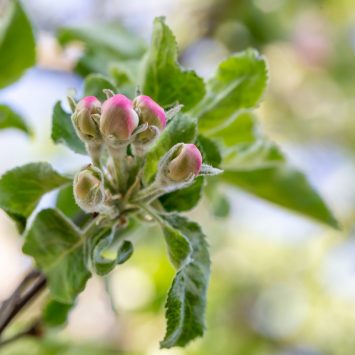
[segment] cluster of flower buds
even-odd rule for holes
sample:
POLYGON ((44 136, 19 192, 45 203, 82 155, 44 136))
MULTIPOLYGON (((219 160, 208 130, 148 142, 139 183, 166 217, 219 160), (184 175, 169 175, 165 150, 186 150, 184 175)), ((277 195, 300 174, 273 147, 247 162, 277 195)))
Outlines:
MULTIPOLYGON (((219 170, 202 164, 202 156, 198 148, 193 144, 180 143, 175 145, 164 155, 159 164, 154 182, 148 186, 144 186, 140 178, 145 162, 145 155, 165 128, 167 124, 167 113, 150 96, 138 95, 133 101, 121 94, 115 94, 106 89, 107 99, 102 103, 94 96, 85 97, 75 104, 72 120, 77 133, 80 138, 85 144, 94 165, 86 168, 77 174, 74 183, 74 196, 79 206, 87 212, 103 212, 108 206, 112 212, 112 207, 116 207, 118 215, 128 203, 134 204, 143 201, 151 201, 163 194, 189 185, 199 174, 208 175, 219 173, 219 170), (107 147, 108 154, 103 154, 103 147, 107 147)), ((170 112, 179 112, 180 105, 170 112)))

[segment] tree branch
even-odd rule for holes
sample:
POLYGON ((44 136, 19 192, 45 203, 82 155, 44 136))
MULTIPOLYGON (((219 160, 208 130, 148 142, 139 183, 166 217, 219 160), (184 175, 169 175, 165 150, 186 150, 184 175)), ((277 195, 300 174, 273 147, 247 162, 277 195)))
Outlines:
POLYGON ((7 327, 22 309, 23 309, 35 299, 45 287, 47 281, 45 276, 41 272, 36 270, 31 270, 16 289, 8 299, 4 301, 0 309, 0 338, 7 327))

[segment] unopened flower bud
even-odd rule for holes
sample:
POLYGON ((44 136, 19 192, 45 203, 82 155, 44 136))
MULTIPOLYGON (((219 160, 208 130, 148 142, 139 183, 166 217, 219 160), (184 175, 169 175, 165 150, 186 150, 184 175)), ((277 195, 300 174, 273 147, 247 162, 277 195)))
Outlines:
POLYGON ((81 171, 75 176, 74 183, 74 196, 76 201, 80 208, 89 213, 95 212, 99 211, 101 206, 105 199, 105 195, 103 179, 103 175, 101 171, 95 167, 91 166, 81 171))
POLYGON ((87 96, 80 100, 76 106, 75 112, 72 117, 74 125, 80 138, 85 142, 88 142, 100 138, 99 123, 99 119, 98 118, 101 111, 101 104, 99 100, 94 96, 87 96))
POLYGON ((199 174, 202 164, 202 157, 200 152, 197 147, 193 144, 181 144, 180 148, 176 151, 173 158, 170 162, 167 167, 167 176, 172 180, 178 182, 186 181, 190 178, 199 174))
POLYGON ((148 123, 149 126, 156 126, 161 130, 165 128, 166 124, 166 115, 164 109, 148 96, 142 95, 136 97, 133 102, 133 106, 139 116, 141 123, 148 123))
POLYGON ((132 101, 125 96, 120 94, 117 94, 105 101, 102 108, 102 113, 100 121, 100 130, 103 136, 110 141, 128 141, 133 132, 137 127, 139 123, 139 118, 132 105, 132 101))

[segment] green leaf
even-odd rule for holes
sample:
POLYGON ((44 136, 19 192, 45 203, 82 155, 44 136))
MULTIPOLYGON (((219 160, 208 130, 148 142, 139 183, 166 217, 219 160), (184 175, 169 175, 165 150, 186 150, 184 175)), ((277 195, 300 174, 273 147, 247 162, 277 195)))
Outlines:
POLYGON ((135 96, 137 87, 138 79, 139 66, 140 62, 136 60, 128 60, 130 61, 118 62, 111 65, 110 64, 109 71, 112 77, 119 92, 124 94, 129 97, 133 98, 135 96))
POLYGON ((184 104, 184 110, 188 110, 199 102, 203 97, 205 93, 204 81, 193 71, 188 71, 181 68, 177 62, 177 47, 175 38, 172 32, 166 24, 163 18, 156 18, 154 22, 154 26, 151 46, 143 62, 143 78, 142 84, 143 93, 150 96, 162 106, 168 106, 177 103, 184 104))
POLYGON ((72 180, 57 173, 48 163, 31 163, 26 165, 16 168, 5 173, 0 180, 0 207, 9 213, 24 217, 29 217, 37 205, 42 196, 46 193, 60 187, 70 183, 72 180))
POLYGON ((1 74, 0 79, 0 88, 4 87, 14 82, 20 78, 26 69, 27 69, 35 64, 36 57, 35 50, 35 40, 30 23, 18 0, 14 0, 9 3, 7 10, 0 20, 0 70, 1 74))
POLYGON ((22 234, 24 231, 26 227, 27 223, 27 218, 22 216, 15 213, 10 212, 7 210, 5 210, 5 211, 9 217, 13 220, 16 226, 19 233, 20 234, 22 234))
POLYGON ((278 166, 284 164, 286 160, 283 154, 280 150, 277 145, 265 139, 260 138, 259 140, 251 144, 242 144, 235 147, 229 150, 225 156, 222 165, 223 169, 234 169, 243 170, 259 168, 263 167, 278 166))
POLYGON ((220 148, 216 142, 202 135, 198 135, 197 141, 197 145, 202 154, 203 158, 203 162, 212 166, 217 167, 221 164, 222 160, 222 156, 221 153, 220 148))
POLYGON ((109 248, 116 242, 115 233, 111 233, 105 237, 100 239, 93 249, 92 254, 92 261, 94 268, 95 272, 99 275, 106 275, 114 269, 116 265, 122 264, 128 260, 132 255, 134 250, 131 242, 126 240, 122 242, 117 251, 115 258, 111 259, 103 255, 105 251, 109 248))
POLYGON ((168 212, 177 211, 181 212, 190 210, 195 207, 198 203, 202 196, 202 192, 204 183, 204 178, 201 176, 196 178, 194 182, 189 186, 185 188, 166 194, 160 197, 160 201, 164 208, 168 212))
POLYGON ((189 262, 191 257, 192 249, 191 245, 187 237, 186 237, 178 230, 174 228, 167 223, 162 225, 163 232, 167 246, 168 250, 169 257, 172 263, 177 270, 179 270, 185 266, 189 262))
POLYGON ((92 24, 79 27, 69 27, 61 28, 58 32, 58 40, 63 45, 76 41, 80 41, 84 43, 86 47, 94 50, 97 52, 104 52, 111 56, 117 60, 122 59, 139 58, 145 52, 145 45, 143 40, 123 27, 116 23, 97 24, 93 26, 92 24))
POLYGON ((42 318, 45 324, 46 325, 52 327, 57 327, 62 325, 66 323, 67 321, 68 315, 70 311, 74 305, 72 304, 64 304, 56 301, 52 299, 50 299, 45 306, 43 310, 42 318))
POLYGON ((35 259, 37 266, 47 275, 48 283, 52 298, 56 301, 66 304, 72 304, 79 293, 84 289, 85 285, 91 274, 87 266, 87 260, 85 250, 85 239, 78 228, 58 210, 52 209, 44 209, 36 217, 31 227, 27 232, 25 236, 25 242, 23 248, 24 253, 31 256, 35 259))
POLYGON ((228 216, 230 212, 230 203, 228 199, 222 190, 223 186, 220 181, 219 176, 215 176, 208 179, 207 183, 204 190, 204 197, 206 198, 207 206, 211 213, 216 217, 220 218, 224 218, 228 216))
POLYGON ((104 76, 100 74, 90 74, 85 78, 84 83, 84 96, 95 96, 101 101, 102 101, 106 100, 106 96, 103 91, 105 89, 109 89, 115 92, 116 92, 116 88, 115 86, 109 79, 104 76))
POLYGON ((144 171, 144 179, 147 183, 153 178, 156 172, 160 158, 173 146, 178 143, 191 143, 195 141, 197 128, 195 118, 188 115, 180 113, 173 120, 169 122, 167 126, 163 132, 154 144, 150 151, 147 155, 145 168, 144 171))
POLYGON ((212 211, 213 215, 220 218, 227 218, 230 212, 230 203, 228 199, 225 195, 221 194, 220 194, 215 197, 215 198, 212 204, 211 203, 212 211))
POLYGON ((0 105, 0 130, 10 128, 14 128, 24 132, 28 134, 32 133, 31 132, 28 126, 21 116, 16 112, 13 110, 8 106, 4 105, 0 105))
POLYGON ((256 120, 254 116, 251 112, 247 111, 239 114, 230 122, 226 125, 217 130, 210 134, 210 137, 212 137, 223 143, 227 147, 232 147, 239 144, 246 143, 250 143, 254 142, 257 138, 258 133, 257 131, 256 120))
POLYGON ((118 251, 116 260, 118 265, 122 264, 125 262, 132 256, 133 252, 133 244, 129 241, 124 241, 118 250, 118 251))
POLYGON ((267 70, 265 60, 254 50, 249 50, 239 53, 233 55, 220 64, 214 78, 209 81, 207 85, 207 94, 203 100, 192 110, 192 114, 196 116, 199 120, 199 128, 201 132, 205 133, 223 126, 228 122, 234 120, 235 116, 243 110, 255 107, 258 103, 267 85, 267 70))
POLYGON ((81 75, 85 76, 91 73, 97 73, 108 74, 109 65, 118 61, 130 59, 137 59, 141 58, 145 51, 145 45, 142 39, 135 35, 116 23, 104 24, 83 26, 79 27, 65 28, 60 29, 58 33, 58 40, 63 45, 73 42, 82 42, 85 46, 85 53, 80 59, 77 64, 76 71, 81 75))
POLYGON ((189 262, 178 271, 173 281, 166 304, 167 331, 164 339, 161 343, 161 348, 169 348, 175 346, 184 346, 189 342, 197 337, 202 336, 205 328, 205 318, 206 296, 210 271, 210 261, 208 252, 208 248, 205 237, 198 224, 176 214, 171 215, 162 215, 162 218, 170 224, 172 228, 180 231, 189 241, 192 248, 192 254, 189 262))
POLYGON ((75 131, 71 118, 71 114, 64 111, 59 101, 55 105, 53 110, 52 119, 52 130, 51 137, 53 141, 57 144, 64 144, 72 150, 77 153, 85 155, 87 154, 84 143, 80 140, 75 131))
POLYGON ((59 190, 56 201, 56 208, 63 212, 65 216, 69 217, 77 226, 81 227, 92 218, 92 215, 84 213, 74 200, 73 187, 71 183, 69 186, 64 187, 59 190))
POLYGON ((257 168, 245 170, 241 169, 227 170, 220 177, 223 181, 235 186, 239 187, 259 197, 294 211, 323 223, 327 224, 338 229, 338 224, 332 213, 326 205, 318 193, 309 183, 304 175, 300 172, 284 164, 274 166, 257 168))

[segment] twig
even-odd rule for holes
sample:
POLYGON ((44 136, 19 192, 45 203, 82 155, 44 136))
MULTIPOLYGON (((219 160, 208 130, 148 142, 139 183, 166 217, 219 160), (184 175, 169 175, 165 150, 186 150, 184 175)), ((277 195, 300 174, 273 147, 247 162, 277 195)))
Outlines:
POLYGON ((35 298, 42 291, 46 284, 46 278, 41 272, 37 271, 31 271, 23 280, 20 284, 8 299, 4 301, 0 309, 0 338, 7 327, 21 310, 26 306, 32 302, 35 298))

